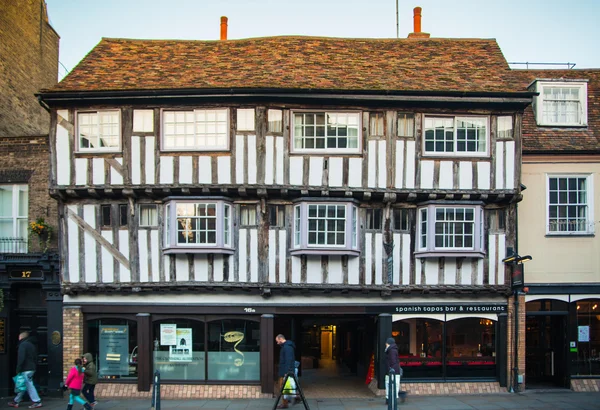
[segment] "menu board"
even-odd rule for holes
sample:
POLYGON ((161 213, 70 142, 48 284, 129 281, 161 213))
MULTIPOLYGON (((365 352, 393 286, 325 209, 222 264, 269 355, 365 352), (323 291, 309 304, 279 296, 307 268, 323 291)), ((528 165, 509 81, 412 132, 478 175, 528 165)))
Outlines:
POLYGON ((125 376, 129 374, 128 351, 129 334, 127 325, 108 325, 106 326, 100 326, 99 331, 100 332, 99 339, 100 343, 99 376, 125 376))

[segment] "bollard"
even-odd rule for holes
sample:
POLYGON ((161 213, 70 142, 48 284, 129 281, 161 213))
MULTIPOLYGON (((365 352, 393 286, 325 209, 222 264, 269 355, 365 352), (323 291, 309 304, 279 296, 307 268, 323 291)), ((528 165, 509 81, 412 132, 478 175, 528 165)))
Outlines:
POLYGON ((397 402, 398 394, 395 381, 396 375, 394 369, 390 369, 388 377, 388 410, 397 410, 397 402))
POLYGON ((151 409, 154 410, 160 410, 160 400, 161 402, 160 393, 160 373, 157 369, 154 374, 154 380, 153 385, 152 398, 151 409))

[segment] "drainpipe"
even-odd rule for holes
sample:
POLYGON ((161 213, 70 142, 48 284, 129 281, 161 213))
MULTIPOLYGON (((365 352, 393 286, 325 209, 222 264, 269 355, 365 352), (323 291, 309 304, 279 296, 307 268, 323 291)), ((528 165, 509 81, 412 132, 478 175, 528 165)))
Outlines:
MULTIPOLYGON (((514 370, 513 381, 513 386, 514 393, 519 393, 519 386, 518 379, 519 371, 518 360, 519 356, 518 352, 519 346, 519 292, 518 290, 514 290, 515 325, 514 329, 515 335, 514 361, 513 366, 514 370)), ((515 204, 515 254, 518 255, 518 204, 515 204)), ((510 274, 513 274, 513 270, 518 267, 518 261, 516 261, 510 274)))

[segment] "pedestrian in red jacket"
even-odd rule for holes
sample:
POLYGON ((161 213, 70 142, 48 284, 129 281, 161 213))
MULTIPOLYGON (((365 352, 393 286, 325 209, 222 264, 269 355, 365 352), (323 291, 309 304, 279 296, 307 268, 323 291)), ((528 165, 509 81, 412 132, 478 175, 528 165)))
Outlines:
POLYGON ((75 361, 75 366, 71 368, 68 375, 64 385, 64 389, 70 388, 69 402, 66 410, 72 410, 75 401, 80 404, 84 406, 85 410, 91 410, 92 406, 80 397, 82 387, 84 378, 84 369, 82 365, 82 360, 78 358, 75 361))

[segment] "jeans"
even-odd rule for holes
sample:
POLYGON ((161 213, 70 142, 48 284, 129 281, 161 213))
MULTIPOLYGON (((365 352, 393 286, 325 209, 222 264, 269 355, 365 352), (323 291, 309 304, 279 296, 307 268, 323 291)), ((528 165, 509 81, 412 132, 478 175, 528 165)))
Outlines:
POLYGON ((83 387, 82 392, 84 396, 87 400, 90 404, 91 403, 95 402, 95 394, 94 396, 95 385, 93 384, 89 384, 85 383, 83 387))
MULTIPOLYGON (((35 372, 36 371, 31 370, 22 372, 25 377, 25 383, 27 390, 26 390, 30 398, 34 402, 40 402, 41 400, 36 390, 32 379, 35 372)), ((19 392, 15 397, 14 402, 18 403, 22 401, 23 396, 25 392, 19 392)))
MULTIPOLYGON (((396 397, 398 397, 398 393, 400 390, 400 386, 401 376, 397 374, 393 376, 395 377, 396 394, 396 397)), ((389 375, 385 375, 385 380, 386 399, 390 399, 389 388, 389 375)))

